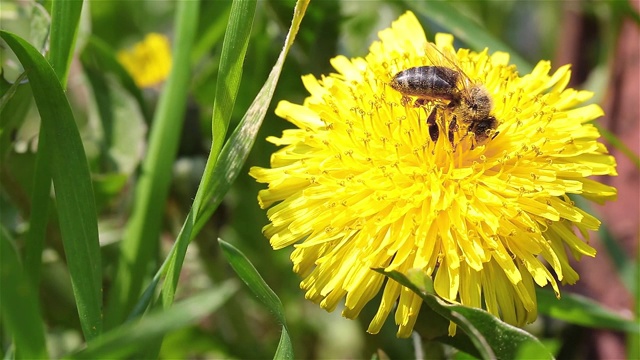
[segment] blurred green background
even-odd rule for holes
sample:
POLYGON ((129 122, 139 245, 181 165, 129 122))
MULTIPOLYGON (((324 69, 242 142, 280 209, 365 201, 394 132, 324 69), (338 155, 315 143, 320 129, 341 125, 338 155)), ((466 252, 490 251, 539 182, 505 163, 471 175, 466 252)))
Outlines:
MULTIPOLYGON (((263 139, 292 126, 272 113, 279 100, 302 103, 307 94, 299 77, 310 73, 318 76, 332 72, 329 60, 339 54, 349 57, 365 56, 376 34, 408 9, 416 12, 431 40, 437 31, 453 32, 460 46, 482 50, 485 37, 494 39, 518 54, 521 72, 541 59, 553 60, 554 69, 568 62, 573 64, 572 86, 595 91, 594 101, 601 104, 609 115, 599 122, 620 165, 619 171, 624 181, 612 180, 626 201, 591 210, 602 214, 607 230, 594 240, 600 250, 598 260, 584 259, 580 267, 581 283, 571 289, 592 297, 616 311, 630 313, 637 290, 634 255, 638 250, 638 141, 638 71, 638 4, 621 1, 477 1, 452 2, 316 0, 310 3, 294 45, 289 53, 268 112, 244 168, 217 210, 188 249, 177 292, 178 301, 236 276, 220 252, 218 236, 243 251, 283 303, 296 358, 369 358, 380 348, 391 358, 415 358, 413 339, 396 339, 392 316, 381 333, 372 336, 364 332, 378 302, 372 301, 358 321, 345 320, 337 311, 329 314, 305 299, 289 260, 290 248, 274 252, 260 230, 267 222, 265 211, 260 209, 255 196, 262 187, 247 175, 250 166, 268 167, 269 157, 277 148, 263 139), (484 30, 474 35, 449 22, 452 18, 484 30), (635 227, 608 215, 621 213, 635 219, 635 227), (621 62, 621 51, 636 61, 621 62), (635 115, 622 110, 635 104, 635 115), (602 282, 611 287, 603 295, 602 282)), ((147 147, 149 130, 163 85, 142 89, 139 99, 114 72, 105 69, 91 43, 103 44, 111 57, 154 32, 165 34, 173 45, 176 41, 174 16, 176 1, 105 1, 84 2, 74 56, 70 68, 67 92, 89 162, 97 205, 103 276, 103 299, 108 300, 116 268, 118 247, 135 200, 133 193, 147 147), (113 115, 107 123, 104 112, 113 115)), ((178 234, 194 198, 211 145, 211 121, 223 38, 231 7, 231 1, 201 1, 195 43, 191 51, 187 106, 176 158, 166 158, 172 167, 169 197, 162 207, 162 229, 155 245, 147 249, 154 261, 144 276, 146 284, 162 262, 178 234)), ((280 337, 280 325, 247 288, 243 287, 221 309, 194 325, 166 335, 159 354, 160 358, 272 358, 280 337)), ((31 99, 3 109, 3 120, 0 212, 3 227, 11 234, 20 253, 24 247, 40 118, 31 99)), ((50 355, 56 359, 81 347, 83 340, 54 208, 50 207, 39 292, 50 355)), ((232 130, 239 122, 267 78, 279 54, 290 23, 295 1, 258 1, 237 99, 229 122, 232 130)), ((543 316, 527 330, 551 344, 561 358, 616 358, 629 349, 625 336, 568 324, 543 316)), ((47 47, 39 42, 46 36, 51 2, 36 3, 43 7, 33 11, 33 3, 2 0, 2 28, 25 33, 43 52, 47 47), (13 6, 26 8, 13 18, 7 16, 13 6)), ((3 60, 3 95, 21 70, 3 60)), ((10 353, 10 334, 2 330, 2 353, 10 353)))

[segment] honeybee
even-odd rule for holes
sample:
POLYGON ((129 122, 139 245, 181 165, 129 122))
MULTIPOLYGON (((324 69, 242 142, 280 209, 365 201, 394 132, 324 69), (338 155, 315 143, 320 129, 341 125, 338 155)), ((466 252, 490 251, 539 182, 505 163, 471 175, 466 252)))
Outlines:
POLYGON ((481 84, 471 80, 450 56, 445 55, 432 44, 429 44, 431 52, 427 51, 427 55, 434 65, 413 67, 401 71, 394 75, 390 83, 391 87, 402 94, 405 100, 410 97, 417 98, 415 105, 420 106, 427 102, 438 102, 427 119, 430 137, 434 142, 438 139, 440 130, 436 121, 438 111, 446 111, 450 116, 448 127, 443 124, 441 126, 443 130, 447 129, 449 142, 454 146, 455 134, 463 126, 466 132, 459 141, 471 133, 475 136, 472 148, 487 141, 490 137, 495 139, 498 121, 491 113, 493 106, 492 98, 488 90, 481 84), (448 101, 446 105, 438 103, 448 101))

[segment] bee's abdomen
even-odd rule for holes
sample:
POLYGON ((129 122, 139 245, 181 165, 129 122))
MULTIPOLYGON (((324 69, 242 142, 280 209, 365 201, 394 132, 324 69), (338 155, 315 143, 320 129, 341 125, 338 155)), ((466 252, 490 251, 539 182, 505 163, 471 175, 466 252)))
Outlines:
POLYGON ((455 70, 441 66, 421 66, 419 67, 414 67, 398 72, 393 78, 390 85, 394 89, 405 95, 431 99, 453 100, 456 96, 458 92, 457 86, 459 74, 455 70))

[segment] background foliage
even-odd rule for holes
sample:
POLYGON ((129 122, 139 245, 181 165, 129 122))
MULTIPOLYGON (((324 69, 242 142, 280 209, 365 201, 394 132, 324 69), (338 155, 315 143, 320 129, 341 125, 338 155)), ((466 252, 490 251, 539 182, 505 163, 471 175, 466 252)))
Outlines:
POLYGON ((364 56, 378 32, 407 9, 416 12, 430 37, 437 31, 453 32, 459 43, 473 49, 508 50, 523 74, 540 59, 552 59, 556 67, 570 61, 574 67, 573 85, 595 91, 608 116, 598 123, 619 163, 620 180, 614 180, 622 201, 591 210, 602 214, 605 226, 594 241, 600 250, 598 258, 582 260, 580 285, 563 291, 563 302, 539 293, 541 319, 527 328, 558 358, 639 357, 637 313, 632 304, 638 301, 638 118, 638 63, 620 61, 638 54, 638 4, 624 1, 600 2, 589 1, 555 2, 499 1, 452 2, 318 0, 310 4, 283 67, 287 33, 292 17, 299 21, 305 8, 291 0, 239 1, 55 1, 32 2, 2 1, 1 25, 3 32, 0 116, 0 220, 2 354, 7 358, 71 357, 252 358, 367 358, 468 357, 438 342, 397 339, 391 318, 378 336, 365 334, 366 325, 376 308, 366 307, 360 321, 346 320, 305 300, 288 258, 290 250, 273 251, 260 231, 268 220, 255 199, 260 186, 247 175, 249 165, 266 166, 275 147, 263 140, 290 126, 272 113, 281 98, 300 104, 307 95, 299 76, 309 73, 319 76, 332 71, 328 60, 336 55, 364 56), (115 58, 118 50, 127 48, 151 32, 165 33, 173 43, 173 71, 165 84, 140 90, 115 58), (567 295, 573 289, 597 301, 567 295))

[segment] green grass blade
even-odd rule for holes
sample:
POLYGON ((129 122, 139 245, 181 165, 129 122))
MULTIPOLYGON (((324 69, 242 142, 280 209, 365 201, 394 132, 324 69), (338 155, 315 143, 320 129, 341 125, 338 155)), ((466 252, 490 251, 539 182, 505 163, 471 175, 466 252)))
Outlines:
POLYGON ((287 54, 294 40, 307 7, 309 0, 299 0, 296 5, 291 26, 282 50, 268 78, 252 104, 222 150, 219 161, 209 156, 202 179, 191 210, 175 243, 161 270, 167 274, 162 290, 163 306, 169 306, 173 300, 180 272, 188 244, 204 223, 211 215, 238 175, 254 142, 258 130, 266 113, 282 69, 287 54))
MULTIPOLYGON (((26 236, 24 254, 25 270, 35 289, 38 287, 42 262, 42 252, 44 244, 46 227, 48 218, 49 198, 51 187, 51 176, 48 166, 51 160, 49 151, 41 151, 36 154, 36 164, 33 179, 33 187, 31 193, 31 202, 29 218, 29 225, 26 236)), ((27 78, 27 73, 22 73, 3 95, 0 101, 0 158, 5 159, 5 155, 12 149, 13 143, 11 136, 14 130, 20 127, 32 103, 33 96, 29 84, 19 84, 27 78)), ((40 132, 38 142, 42 148, 48 148, 44 132, 40 132)))
MULTIPOLYGON (((638 283, 638 276, 639 272, 638 262, 633 258, 629 256, 616 240, 603 222, 598 229, 598 236, 606 250, 606 254, 611 258, 611 262, 614 266, 624 285, 631 294, 636 293, 640 287, 638 283)), ((571 195, 570 198, 582 209, 593 214, 591 203, 582 197, 571 195)))
MULTIPOLYGON (((48 218, 49 196, 51 185, 51 173, 47 165, 52 161, 49 151, 39 151, 37 155, 31 203, 32 212, 29 221, 29 231, 27 237, 27 246, 25 260, 29 277, 34 284, 38 284, 41 266, 41 255, 44 243, 45 232, 48 218)), ((56 73, 61 84, 65 89, 73 52, 83 1, 53 0, 51 11, 51 28, 49 62, 56 73)), ((39 143, 42 148, 47 149, 47 138, 42 131, 39 135, 39 143)))
POLYGON ((242 76, 242 70, 251 32, 257 2, 253 0, 235 0, 232 4, 223 44, 218 73, 213 111, 212 124, 213 140, 210 158, 217 159, 225 139, 230 119, 239 89, 242 76))
POLYGON ((136 187, 135 204, 120 247, 121 252, 115 281, 110 296, 106 316, 106 326, 110 328, 122 322, 133 307, 140 295, 143 282, 148 275, 148 270, 157 252, 163 211, 171 180, 173 161, 176 156, 186 105, 190 73, 190 53, 196 34, 199 5, 199 1, 177 1, 175 42, 173 49, 173 63, 170 75, 161 96, 151 131, 147 155, 142 165, 142 171, 136 187))
MULTIPOLYGON (((51 152, 47 151, 38 151, 36 155, 36 163, 33 178, 33 187, 31 195, 31 212, 29 218, 29 227, 26 238, 25 251, 25 268, 29 278, 36 289, 40 281, 42 265, 42 252, 44 247, 50 199, 51 183, 51 173, 49 166, 52 160, 51 152)), ((49 140, 45 132, 41 131, 39 135, 39 139, 38 144, 41 149, 50 149, 49 140)))
POLYGON ((636 168, 640 169, 640 156, 632 150, 614 134, 608 130, 604 128, 598 123, 594 122, 594 126, 596 126, 598 130, 602 135, 604 139, 610 143, 612 147, 616 148, 618 150, 632 162, 636 168))
MULTIPOLYGON (((420 271, 411 271, 408 277, 397 271, 386 272, 382 269, 373 269, 398 282, 419 295, 433 312, 444 318, 457 324, 459 330, 453 338, 466 335, 473 344, 480 357, 484 359, 515 359, 525 346, 528 353, 535 348, 540 359, 553 359, 552 355, 535 337, 523 330, 505 323, 482 309, 472 308, 446 302, 434 294, 431 278, 420 271), (461 329, 465 334, 459 334, 461 329)), ((463 347, 462 351, 469 351, 463 347)), ((441 341, 450 341, 448 338, 441 341)), ((455 341, 451 345, 456 346, 455 341)), ((430 317, 428 321, 433 321, 430 317)))
POLYGON ((237 177, 255 141, 256 136, 268 109, 287 54, 294 40, 309 1, 305 0, 298 0, 295 8, 291 26, 287 35, 284 46, 275 65, 272 70, 267 80, 224 147, 218 160, 209 157, 201 185, 204 189, 201 197, 197 196, 201 193, 199 189, 194 202, 194 206, 198 211, 194 235, 198 233, 204 224, 208 220, 220 203, 233 182, 237 177))
POLYGON ((13 143, 12 138, 13 130, 19 128, 23 122, 28 112, 32 105, 32 95, 30 87, 27 83, 20 85, 17 83, 27 79, 26 73, 22 73, 18 78, 14 84, 9 87, 3 94, 0 100, 0 158, 4 160, 6 155, 12 147, 13 143))
POLYGON ((102 332, 102 317, 101 264, 96 211, 89 170, 83 146, 71 109, 61 85, 53 69, 36 49, 18 36, 2 31, 1 35, 17 56, 28 73, 33 93, 41 118, 41 130, 47 138, 45 145, 50 145, 48 149, 40 147, 39 151, 51 152, 50 170, 54 185, 61 232, 78 311, 85 338, 89 341, 102 332))
POLYGON ((51 7, 51 24, 50 47, 49 60, 61 83, 65 89, 71 60, 73 56, 75 43, 78 30, 78 25, 82 8, 83 1, 79 0, 53 0, 51 7))
MULTIPOLYGON (((5 89, 2 89, 2 96, 0 99, 0 113, 2 113, 7 105, 17 92, 19 88, 23 87, 22 82, 27 79, 26 73, 22 73, 15 81, 13 84, 8 84, 4 79, 0 80, 2 81, 2 85, 8 85, 9 87, 5 89)), ((11 118, 0 118, 0 131, 4 132, 6 128, 10 125, 13 119, 11 118)))
POLYGON ((216 5, 215 11, 210 11, 206 14, 202 14, 202 16, 210 16, 215 18, 208 22, 203 30, 201 36, 199 36, 192 52, 192 64, 196 64, 202 60, 219 42, 224 35, 226 30, 231 9, 231 6, 226 2, 218 2, 214 4, 216 5))
POLYGON ((152 312, 138 321, 129 322, 105 334, 91 344, 84 350, 69 357, 69 359, 104 359, 127 358, 138 352, 141 346, 157 339, 172 331, 176 330, 197 322, 206 316, 218 310, 237 291, 238 285, 233 281, 227 281, 216 288, 203 292, 175 305, 170 309, 152 312))
POLYGON ((626 319, 612 311, 605 309, 599 304, 585 297, 575 294, 563 293, 561 298, 557 299, 552 291, 537 288, 536 293, 538 300, 539 308, 539 312, 567 322, 573 324, 600 329, 609 329, 631 333, 640 334, 640 325, 632 320, 626 319))
POLYGON ((269 311, 274 314, 279 322, 282 326, 282 333, 279 345, 274 358, 279 359, 293 359, 294 357, 291 341, 288 335, 287 327, 284 312, 284 308, 279 298, 267 284, 255 268, 242 252, 230 244, 220 239, 219 242, 225 257, 236 273, 258 298, 262 304, 266 306, 269 311))
POLYGON ((0 282, 2 286, 0 293, 0 310, 4 327, 12 337, 15 347, 16 359, 35 359, 48 358, 47 350, 45 345, 44 326, 38 302, 38 295, 31 283, 25 276, 12 240, 4 227, 0 226, 0 282))
POLYGON ((412 9, 418 15, 429 19, 451 32, 456 38, 464 42, 474 50, 480 51, 487 47, 492 52, 499 51, 503 51, 510 54, 510 62, 516 65, 518 69, 521 73, 529 73, 532 69, 531 65, 521 57, 512 49, 500 40, 492 35, 485 29, 477 24, 474 20, 468 18, 455 9, 452 5, 445 1, 429 1, 421 2, 404 0, 403 2, 408 9, 412 9))

